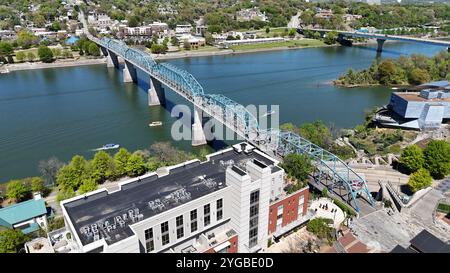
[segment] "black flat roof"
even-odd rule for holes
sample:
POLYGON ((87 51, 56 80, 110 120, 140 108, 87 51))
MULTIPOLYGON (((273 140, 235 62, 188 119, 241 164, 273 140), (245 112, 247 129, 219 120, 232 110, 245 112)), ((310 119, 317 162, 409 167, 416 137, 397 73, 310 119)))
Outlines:
POLYGON ((410 241, 411 245, 411 248, 423 253, 450 253, 450 245, 442 241, 426 230, 423 230, 416 236, 410 241))
POLYGON ((116 243, 134 234, 128 225, 151 217, 218 190, 226 187, 225 180, 225 172, 228 166, 238 165, 245 169, 245 161, 256 159, 269 166, 275 164, 271 160, 257 153, 245 154, 231 150, 211 157, 209 161, 202 163, 196 162, 172 169, 168 175, 159 178, 155 175, 122 186, 122 190, 110 194, 103 192, 73 201, 64 205, 71 221, 78 234, 83 245, 93 242, 94 238, 92 234, 88 235, 82 231, 84 227, 107 222, 111 225, 116 223, 116 228, 108 231, 106 227, 98 228, 100 239, 104 237, 108 244, 116 243), (137 220, 132 221, 128 215, 141 215, 137 220), (121 228, 117 216, 126 221, 121 228), (154 209, 150 207, 149 201, 153 201, 154 209), (125 213, 127 217, 122 217, 125 213))
POLYGON ((418 253, 408 248, 405 248, 399 245, 398 245, 389 252, 391 253, 418 253))

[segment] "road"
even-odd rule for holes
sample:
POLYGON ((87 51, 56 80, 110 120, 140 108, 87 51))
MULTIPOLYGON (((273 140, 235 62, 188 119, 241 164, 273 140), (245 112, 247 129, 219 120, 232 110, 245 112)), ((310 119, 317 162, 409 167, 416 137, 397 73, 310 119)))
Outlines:
POLYGON ((292 16, 287 26, 289 28, 297 28, 299 26, 300 22, 299 17, 301 14, 300 10, 296 15, 292 16))

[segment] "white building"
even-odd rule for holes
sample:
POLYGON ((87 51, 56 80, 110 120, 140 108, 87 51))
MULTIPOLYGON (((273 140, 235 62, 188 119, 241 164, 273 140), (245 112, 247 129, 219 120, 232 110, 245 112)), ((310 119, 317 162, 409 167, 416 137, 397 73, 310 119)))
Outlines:
POLYGON ((245 9, 241 10, 236 13, 236 19, 239 21, 246 21, 257 20, 265 22, 267 19, 265 12, 262 13, 257 6, 253 8, 245 9))
POLYGON ((190 34, 192 31, 192 25, 188 24, 184 25, 177 25, 175 29, 175 32, 177 36, 185 34, 190 34))
POLYGON ((278 162, 246 143, 242 143, 221 151, 208 155, 206 163, 194 160, 168 168, 169 174, 159 176, 153 173, 119 184, 119 190, 112 192, 102 189, 61 202, 62 209, 66 224, 82 252, 126 252, 130 253, 145 252, 183 253, 194 252, 256 252, 266 247, 268 238, 277 232, 282 232, 295 221, 299 224, 306 221, 305 217, 308 194, 307 187, 287 196, 283 194, 284 170, 278 167, 278 162), (283 213, 283 201, 287 210, 283 213), (281 215, 276 213, 281 206, 281 215))

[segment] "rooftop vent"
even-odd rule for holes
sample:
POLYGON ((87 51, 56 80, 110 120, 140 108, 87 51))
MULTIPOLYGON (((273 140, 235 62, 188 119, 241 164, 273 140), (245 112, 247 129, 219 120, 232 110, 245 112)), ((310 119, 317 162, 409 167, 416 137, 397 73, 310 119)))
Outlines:
POLYGON ((253 163, 259 167, 265 169, 263 168, 269 167, 260 161, 256 159, 253 159, 253 163))
POLYGON ((246 174, 246 172, 245 172, 238 167, 234 165, 234 166, 231 167, 232 170, 241 176, 247 175, 246 174))

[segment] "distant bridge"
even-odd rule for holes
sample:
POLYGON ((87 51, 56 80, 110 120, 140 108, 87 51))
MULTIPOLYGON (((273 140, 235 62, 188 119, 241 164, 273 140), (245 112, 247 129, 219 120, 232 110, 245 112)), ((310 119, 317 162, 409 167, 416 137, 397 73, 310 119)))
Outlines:
POLYGON ((325 29, 303 28, 300 27, 296 30, 300 33, 303 33, 304 30, 315 31, 321 33, 322 36, 326 33, 334 31, 337 32, 340 37, 357 37, 369 39, 377 39, 377 52, 382 52, 383 45, 386 40, 394 40, 406 42, 410 42, 426 44, 446 47, 450 53, 450 41, 429 39, 392 35, 372 33, 368 33, 357 31, 345 31, 325 29))
POLYGON ((107 66, 119 68, 119 57, 124 60, 123 75, 123 82, 137 82, 137 68, 149 75, 150 87, 148 91, 148 97, 149 105, 164 105, 165 99, 163 85, 168 87, 194 105, 194 120, 192 126, 192 145, 202 145, 207 143, 202 123, 202 114, 204 113, 220 122, 257 147, 270 154, 283 157, 291 153, 301 154, 306 153, 314 159, 316 170, 315 179, 331 181, 327 186, 330 190, 344 192, 341 196, 348 203, 359 213, 360 209, 356 197, 361 196, 374 207, 374 203, 365 180, 355 172, 343 161, 336 156, 294 133, 290 132, 281 132, 277 130, 260 128, 257 118, 243 106, 225 96, 218 94, 206 94, 194 76, 186 71, 168 63, 158 63, 146 52, 129 47, 123 42, 107 38, 97 38, 86 32, 87 37, 100 46, 103 55, 107 57, 107 66))

